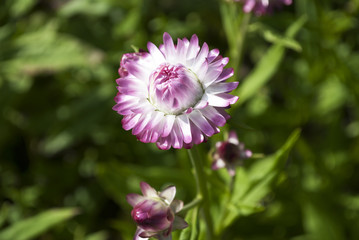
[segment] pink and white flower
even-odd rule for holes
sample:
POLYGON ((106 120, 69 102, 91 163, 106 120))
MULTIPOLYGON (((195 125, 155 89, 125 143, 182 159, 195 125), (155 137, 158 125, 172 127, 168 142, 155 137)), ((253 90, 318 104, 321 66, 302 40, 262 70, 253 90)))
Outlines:
POLYGON ((145 182, 141 182, 140 185, 143 196, 136 194, 127 194, 127 202, 134 208, 131 212, 132 217, 138 226, 135 235, 134 240, 144 240, 153 237, 163 240, 171 240, 171 231, 178 229, 185 229, 188 225, 182 218, 175 215, 177 213, 183 208, 183 202, 179 200, 174 200, 176 192, 175 186, 171 186, 167 188, 162 192, 158 192, 145 182))
POLYGON ((284 4, 284 5, 288 5, 292 4, 292 0, 234 0, 234 1, 243 3, 243 11, 247 13, 252 12, 256 14, 257 15, 262 15, 267 13, 271 11, 273 8, 278 7, 279 7, 284 4))
POLYGON ((216 150, 213 154, 213 158, 214 160, 212 165, 212 169, 215 170, 225 167, 230 175, 233 176, 235 175, 235 167, 242 164, 244 159, 250 158, 252 156, 252 152, 250 150, 246 149, 243 143, 239 142, 237 135, 234 131, 229 131, 228 141, 216 142, 216 150))
POLYGON ((123 116, 122 125, 125 130, 132 130, 132 134, 136 135, 139 140, 145 143, 155 142, 160 149, 179 148, 190 148, 195 144, 199 144, 220 131, 218 127, 223 126, 230 117, 224 110, 237 101, 239 97, 228 94, 238 86, 238 82, 226 82, 226 80, 233 75, 233 68, 224 68, 230 59, 220 56, 218 49, 209 50, 208 46, 205 42, 200 48, 197 35, 193 35, 190 40, 178 38, 176 46, 168 33, 163 34, 163 43, 158 48, 151 42, 147 43, 148 52, 130 53, 123 55, 119 71, 120 77, 117 81, 118 95, 114 98, 117 104, 112 108, 123 116))

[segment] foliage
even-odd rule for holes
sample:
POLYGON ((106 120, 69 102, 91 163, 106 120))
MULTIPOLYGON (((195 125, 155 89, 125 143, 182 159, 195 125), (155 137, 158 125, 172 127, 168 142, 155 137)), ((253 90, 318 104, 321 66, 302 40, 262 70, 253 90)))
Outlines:
MULTIPOLYGON (((168 32, 174 37, 189 37, 194 33, 226 56, 235 54, 231 49, 236 43, 234 38, 226 39, 231 32, 231 22, 222 23, 220 1, 186 0, 182 1, 128 0, 3 0, 0 11, 0 239, 66 239, 85 240, 132 239, 136 227, 130 217, 131 206, 124 199, 128 193, 139 192, 139 181, 146 181, 158 190, 174 183, 177 188, 177 198, 188 204, 195 196, 194 180, 186 151, 160 151, 154 145, 138 142, 134 136, 122 129, 120 116, 113 111, 117 71, 122 54, 133 51, 131 45, 145 50, 147 41, 160 43, 163 32, 168 32)), ((199 146, 199 151, 203 156, 212 151, 216 141, 225 139, 226 130, 236 130, 240 138, 253 152, 266 157, 249 159, 238 169, 231 196, 230 179, 225 170, 208 171, 212 161, 209 153, 205 163, 210 189, 211 201, 222 207, 211 208, 215 221, 215 232, 223 234, 222 239, 290 239, 297 240, 326 239, 330 240, 359 239, 359 179, 356 171, 359 167, 359 46, 358 25, 359 2, 355 0, 293 0, 294 4, 277 10, 273 14, 259 17, 251 16, 238 62, 241 68, 236 68, 236 78, 241 82, 236 92, 241 100, 230 111, 232 118, 220 133, 199 146)), ((182 214, 191 223, 188 229, 173 234, 173 239, 204 239, 204 223, 193 221, 201 215, 196 207, 182 214)))

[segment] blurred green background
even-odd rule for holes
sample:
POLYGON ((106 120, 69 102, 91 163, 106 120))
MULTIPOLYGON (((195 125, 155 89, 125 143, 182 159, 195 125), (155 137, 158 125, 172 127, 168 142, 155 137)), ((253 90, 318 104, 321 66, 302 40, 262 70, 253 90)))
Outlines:
MULTIPOLYGON (((131 206, 125 200, 126 193, 139 192, 139 181, 146 181, 158 190, 169 184, 177 185, 177 198, 189 202, 195 195, 189 161, 184 150, 159 151, 155 145, 138 142, 134 136, 122 129, 120 116, 112 110, 116 88, 117 71, 122 54, 133 51, 131 45, 145 49, 147 42, 162 43, 162 32, 168 32, 176 39, 198 34, 201 44, 206 41, 211 48, 217 48, 227 57, 229 50, 221 19, 218 0, 188 0, 2 0, 0 6, 0 234, 5 240, 4 230, 23 220, 45 212, 52 215, 47 222, 44 217, 37 226, 54 225, 51 229, 40 229, 33 235, 20 228, 16 230, 40 240, 68 239, 83 240, 132 239, 136 227, 130 217, 131 206), (59 217, 45 211, 54 208, 60 208, 59 217)), ((237 70, 241 84, 275 41, 275 36, 282 35, 290 25, 304 15, 307 21, 297 34, 294 47, 289 43, 281 60, 268 82, 231 112, 232 117, 226 128, 236 130, 241 141, 256 153, 270 154, 280 148, 293 130, 299 128, 303 131, 287 160, 284 172, 285 178, 270 189, 270 194, 260 203, 267 208, 254 214, 238 218, 226 231, 224 239, 304 239, 359 239, 359 85, 359 0, 293 0, 294 4, 269 15, 260 17, 252 16, 246 39, 241 69, 237 70)), ((210 150, 217 140, 223 140, 222 132, 201 146, 203 152, 210 150)))

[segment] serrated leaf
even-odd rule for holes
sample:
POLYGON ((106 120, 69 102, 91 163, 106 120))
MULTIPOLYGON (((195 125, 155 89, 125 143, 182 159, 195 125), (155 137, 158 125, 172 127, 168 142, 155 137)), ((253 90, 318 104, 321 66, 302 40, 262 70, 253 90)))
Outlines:
POLYGON ((63 208, 61 209, 54 209, 48 210, 28 219, 22 220, 4 229, 0 233, 0 240, 28 240, 38 236, 57 224, 61 223, 74 216, 78 213, 78 210, 74 208, 63 208))

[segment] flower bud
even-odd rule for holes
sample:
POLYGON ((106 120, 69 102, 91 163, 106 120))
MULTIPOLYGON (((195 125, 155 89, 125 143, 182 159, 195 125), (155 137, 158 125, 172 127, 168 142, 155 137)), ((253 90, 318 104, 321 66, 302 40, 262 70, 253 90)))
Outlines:
POLYGON ((131 213, 132 217, 138 225, 138 226, 147 231, 156 232, 165 230, 170 227, 174 218, 174 214, 169 206, 160 199, 147 199, 135 206, 131 213))
POLYGON ((244 144, 238 141, 238 137, 234 131, 231 131, 227 141, 219 142, 216 143, 216 150, 213 155, 214 163, 213 161, 212 168, 214 170, 221 168, 226 167, 230 175, 233 176, 235 175, 235 165, 241 165, 244 159, 250 158, 252 156, 252 152, 245 148, 244 144))
POLYGON ((183 208, 183 202, 178 200, 174 200, 176 189, 173 185, 160 192, 158 192, 145 182, 140 182, 141 189, 143 196, 136 194, 127 194, 127 201, 134 207, 130 214, 138 226, 135 235, 135 240, 146 238, 155 237, 164 240, 171 240, 171 231, 187 227, 187 223, 181 218, 175 215, 177 213, 183 208))

